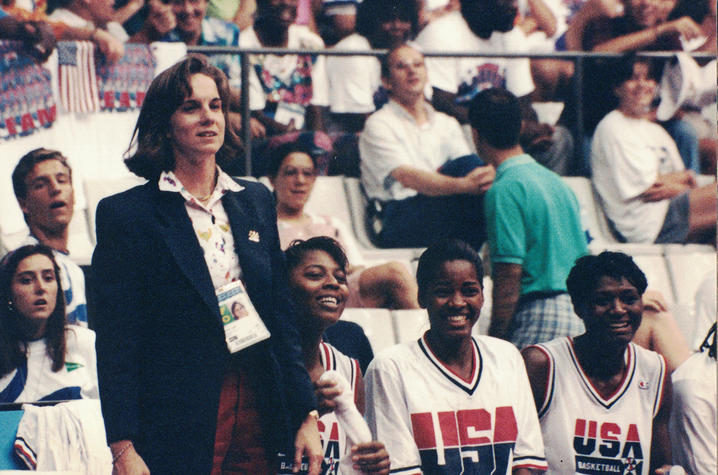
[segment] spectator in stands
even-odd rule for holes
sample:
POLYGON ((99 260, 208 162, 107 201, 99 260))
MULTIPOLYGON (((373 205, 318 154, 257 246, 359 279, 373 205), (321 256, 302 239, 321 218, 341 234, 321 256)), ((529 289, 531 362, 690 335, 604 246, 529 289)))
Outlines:
POLYGON ((614 91, 619 103, 617 109, 611 112, 598 124, 593 140, 591 159, 593 174, 592 181, 598 193, 604 211, 621 239, 629 242, 668 243, 703 242, 715 243, 716 214, 716 197, 715 186, 698 187, 691 172, 686 171, 675 144, 663 128, 647 119, 656 91, 656 84, 649 61, 628 57, 614 67, 614 91))
MULTIPOLYGON (((250 108, 254 117, 258 119, 265 127, 268 135, 275 135, 302 129, 317 131, 324 129, 324 109, 328 104, 328 90, 324 56, 303 54, 301 55, 250 55, 250 61, 252 68, 250 72, 250 108)), ((297 4, 295 0, 258 0, 257 16, 253 27, 243 32, 240 38, 240 46, 247 48, 273 47, 301 49, 323 49, 324 44, 320 37, 311 31, 305 26, 295 25, 297 4)))
POLYGON ((716 362, 716 325, 714 321, 697 353, 693 355, 672 374, 673 391, 673 406, 669 424, 672 447, 673 463, 682 466, 687 473, 698 475, 711 475, 716 472, 717 465, 716 444, 716 400, 717 396, 716 385, 716 376, 718 369, 716 362))
POLYGON ((313 383, 321 415, 320 424, 324 453, 323 474, 335 475, 339 472, 340 459, 351 457, 351 463, 363 473, 389 474, 390 460, 383 443, 378 441, 357 443, 348 438, 346 429, 334 414, 338 390, 334 384, 319 379, 326 371, 336 370, 346 381, 354 396, 353 401, 360 413, 364 413, 364 384, 358 361, 344 354, 323 339, 324 330, 338 322, 345 307, 349 291, 347 283, 347 259, 338 242, 329 237, 321 236, 302 241, 294 241, 285 252, 289 275, 289 283, 296 306, 304 363, 313 383))
POLYGON ((58 21, 70 26, 78 28, 88 28, 101 29, 107 32, 119 41, 123 43, 127 41, 129 37, 123 28, 121 24, 113 20, 115 13, 114 4, 114 0, 48 0, 48 8, 49 18, 54 21, 58 21))
POLYGON ((477 148, 480 155, 496 168, 496 177, 484 200, 492 267, 493 293, 490 335, 509 340, 520 348, 562 336, 574 336, 581 332, 583 326, 572 310, 564 280, 577 257, 587 254, 587 245, 580 218, 579 205, 571 189, 554 173, 537 164, 529 155, 525 154, 518 141, 521 125, 521 112, 517 97, 503 89, 485 89, 471 101, 469 114, 477 148))
POLYGON ((432 244, 422 255, 418 263, 419 302, 428 311, 430 328, 417 340, 390 348, 377 355, 367 371, 367 418, 374 437, 384 441, 392 458, 392 472, 397 473, 452 474, 467 473, 482 474, 493 473, 527 475, 545 470, 544 447, 525 369, 517 349, 509 343, 490 337, 472 337, 472 329, 478 320, 483 302, 482 263, 477 253, 467 244, 455 239, 432 244))
POLYGON ((566 337, 526 348, 523 354, 541 424, 549 473, 579 473, 584 463, 591 462, 620 471, 633 471, 637 473, 667 473, 670 463, 670 444, 667 427, 671 404, 671 382, 662 357, 630 342, 642 320, 643 311, 642 296, 647 284, 645 276, 628 255, 606 251, 597 256, 585 256, 577 260, 568 277, 567 284, 576 313, 584 320, 586 332, 575 338, 566 337))
MULTIPOLYGON (((363 0, 310 0, 312 7, 315 25, 320 35, 327 46, 333 46, 339 41, 354 33, 357 21, 357 11, 363 0)), ((387 8, 391 9, 393 4, 385 4, 387 8)))
POLYGON ((146 184, 100 201, 97 210, 97 242, 92 263, 98 291, 97 347, 102 409, 118 473, 204 473, 225 471, 271 473, 279 449, 298 463, 302 454, 309 456, 309 474, 317 475, 322 457, 313 387, 301 362, 300 344, 286 281, 286 271, 279 244, 271 195, 262 185, 248 181, 235 181, 220 168, 237 153, 234 133, 226 126, 229 94, 226 76, 200 55, 190 55, 154 78, 140 111, 130 155, 125 161, 131 171, 149 180, 146 184), (269 329, 269 339, 263 341, 264 330, 238 348, 230 332, 225 336, 218 303, 224 293, 244 293, 252 315, 234 323, 269 329))
POLYGON ((427 74, 423 55, 410 45, 403 45, 392 50, 382 62, 382 79, 390 95, 389 103, 369 117, 360 138, 361 176, 368 197, 381 203, 382 230, 377 237, 381 245, 387 247, 423 247, 440 238, 455 237, 464 239, 477 249, 485 239, 482 195, 491 185, 495 173, 492 167, 481 164, 477 157, 471 153, 460 126, 455 119, 433 109, 424 96, 427 74))
POLYGON ((294 239, 306 239, 311 237, 324 235, 337 239, 352 257, 352 265, 348 265, 349 307, 404 309, 418 308, 416 283, 414 278, 403 263, 394 261, 375 265, 365 265, 358 245, 346 224, 331 216, 312 215, 305 212, 304 208, 310 197, 316 178, 316 160, 300 146, 289 143, 279 147, 273 151, 269 167, 269 177, 275 192, 279 233, 282 248, 287 248, 294 239))
POLYGON ((70 223, 73 217, 75 200, 72 179, 72 171, 66 158, 58 151, 39 148, 29 152, 20 159, 12 174, 13 189, 29 229, 29 234, 22 244, 43 244, 53 249, 60 271, 60 277, 65 299, 66 319, 68 323, 88 326, 84 272, 69 256, 68 245, 70 223))
MULTIPOLYGON (((32 2, 33 10, 31 11, 16 5, 14 0, 9 0, 3 3, 2 10, 19 21, 31 25, 40 32, 41 37, 46 37, 45 25, 49 25, 56 39, 68 41, 74 40, 89 41, 93 42, 108 61, 115 62, 124 55, 124 47, 121 41, 117 39, 99 25, 91 25, 77 26, 50 19, 45 11, 46 2, 32 2)), ((41 55, 49 54, 47 46, 38 49, 37 53, 41 55)), ((97 5, 101 11, 103 7, 97 5)), ((12 22, 9 26, 13 27, 12 22)))
POLYGON ((21 247, 7 255, 0 264, 0 322, 0 403, 48 401, 88 398, 99 399, 94 344, 96 335, 89 329, 65 325, 65 307, 59 269, 55 261, 53 250, 41 244, 34 244, 21 247))
POLYGON ((208 16, 212 17, 216 17, 235 24, 242 30, 251 27, 257 7, 256 0, 209 0, 208 16))
MULTIPOLYGON (((380 59, 372 56, 352 56, 348 57, 330 56, 327 60, 327 71, 330 89, 329 94, 332 123, 341 130, 352 133, 361 131, 368 116, 386 102, 387 94, 381 83, 380 59)), ((388 4, 382 0, 365 0, 358 5, 356 32, 338 42, 334 48, 341 50, 353 50, 364 51, 372 49, 392 49, 412 39, 418 31, 418 10, 416 0, 398 0, 388 4)))
POLYGON ((11 16, 0 8, 0 39, 11 40, 17 40, 23 42, 27 51, 40 62, 44 62, 52 52, 56 45, 56 39, 51 28, 47 23, 39 21, 25 21, 19 20, 11 16))
POLYGON ((669 16, 677 4, 677 0, 594 0, 588 0, 574 17, 567 32, 567 47, 573 50, 598 51, 619 53, 624 52, 653 50, 664 51, 683 50, 682 43, 690 41, 702 35, 701 27, 688 15, 668 21, 669 16))
MULTIPOLYGON (((522 145, 544 165, 559 173, 567 173, 573 151, 573 139, 565 128, 539 123, 531 105, 530 94, 535 90, 528 58, 492 58, 470 57, 465 58, 430 58, 427 62, 429 78, 433 88, 432 102, 437 109, 453 116, 463 124, 468 122, 468 101, 481 90, 492 87, 501 87, 509 90, 520 99, 524 119, 521 138, 522 145)), ((426 51, 510 53, 528 52, 525 36, 520 29, 514 27, 517 15, 516 0, 461 0, 461 10, 442 16, 426 26, 416 38, 417 44, 426 51)))

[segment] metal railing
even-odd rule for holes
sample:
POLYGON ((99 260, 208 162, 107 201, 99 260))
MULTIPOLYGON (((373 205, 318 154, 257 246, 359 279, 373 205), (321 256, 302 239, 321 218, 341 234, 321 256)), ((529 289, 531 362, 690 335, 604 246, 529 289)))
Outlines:
MULTIPOLYGON (((229 46, 188 46, 188 52, 206 54, 240 54, 241 74, 241 91, 242 139, 244 147, 245 175, 250 176, 252 172, 251 132, 249 124, 250 115, 249 98, 249 85, 250 55, 272 54, 279 55, 293 54, 300 55, 351 56, 369 56, 380 57, 386 55, 386 49, 356 51, 356 50, 264 48, 244 48, 229 46)), ((532 53, 492 53, 425 51, 422 53, 426 57, 437 57, 454 58, 458 57, 551 59, 571 61, 574 63, 574 71, 572 92, 574 96, 575 112, 575 122, 572 128, 578 132, 575 137, 576 141, 575 150, 580 152, 583 148, 584 129, 583 96, 584 67, 586 60, 606 58, 618 58, 626 55, 621 53, 574 52, 532 53)), ((636 56, 660 59, 672 59, 677 52, 637 52, 636 56)), ((696 59, 715 59, 715 55, 708 53, 688 53, 696 59)))

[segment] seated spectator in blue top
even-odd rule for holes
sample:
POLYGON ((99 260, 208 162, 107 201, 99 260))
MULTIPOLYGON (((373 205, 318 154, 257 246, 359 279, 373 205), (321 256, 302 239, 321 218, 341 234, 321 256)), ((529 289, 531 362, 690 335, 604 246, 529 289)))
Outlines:
POLYGON ((59 277, 59 269, 54 259, 52 249, 42 245, 26 245, 7 255, 0 264, 0 333, 0 403, 49 401, 86 398, 99 399, 94 344, 96 335, 89 329, 66 325, 63 292, 59 277))

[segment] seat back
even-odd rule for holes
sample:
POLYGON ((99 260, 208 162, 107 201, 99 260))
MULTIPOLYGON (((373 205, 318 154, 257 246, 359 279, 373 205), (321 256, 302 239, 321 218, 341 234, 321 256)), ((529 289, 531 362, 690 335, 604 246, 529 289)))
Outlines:
POLYGON ((146 180, 134 175, 129 174, 123 177, 111 179, 86 179, 84 182, 84 188, 87 205, 87 221, 89 229, 89 233, 92 243, 96 244, 95 223, 96 210, 98 203, 104 198, 119 193, 146 182, 146 180))
POLYGON ((383 309, 351 308, 346 308, 342 314, 341 319, 359 324, 364 331, 370 343, 375 354, 388 347, 393 346, 396 342, 395 333, 392 322, 392 316, 389 310, 383 309))

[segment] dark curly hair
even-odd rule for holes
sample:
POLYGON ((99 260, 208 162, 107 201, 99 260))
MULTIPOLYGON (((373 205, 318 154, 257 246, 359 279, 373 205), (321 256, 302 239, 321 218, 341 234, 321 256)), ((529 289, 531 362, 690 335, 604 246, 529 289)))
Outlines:
POLYGON ((335 262, 345 271, 348 265, 348 260, 342 247, 339 242, 332 238, 327 236, 317 236, 306 240, 293 240, 285 251, 287 267, 290 272, 297 267, 308 252, 318 250, 323 251, 330 255, 335 262))
POLYGON ((426 293, 429 289, 430 282, 434 279, 441 265, 447 261, 464 260, 474 265, 479 283, 483 289, 483 263, 477 252, 467 243, 458 239, 445 239, 436 242, 428 247, 422 254, 419 259, 416 276, 418 287, 419 300, 421 301, 426 293))
POLYGON ((222 104, 222 110, 225 120, 225 130, 224 143, 216 155, 217 164, 224 169, 241 153, 241 145, 230 124, 228 115, 230 99, 230 92, 226 76, 221 70, 211 65, 205 56, 197 54, 190 54, 184 59, 169 68, 157 76, 150 85, 141 108, 130 146, 125 155, 125 165, 135 174, 149 180, 157 180, 161 172, 173 170, 175 165, 175 158, 172 152, 170 133, 170 117, 191 93, 190 79, 193 74, 203 74, 213 79, 217 87, 222 104))

